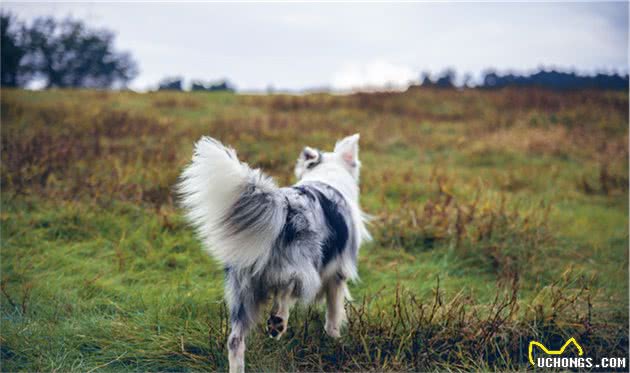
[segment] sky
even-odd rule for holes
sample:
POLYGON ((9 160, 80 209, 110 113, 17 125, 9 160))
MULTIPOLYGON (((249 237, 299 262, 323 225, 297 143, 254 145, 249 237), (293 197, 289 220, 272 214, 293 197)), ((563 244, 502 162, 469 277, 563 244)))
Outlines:
POLYGON ((154 89, 162 78, 172 76, 209 81, 227 79, 241 91, 331 89, 340 91, 361 88, 405 88, 410 82, 417 81, 423 71, 438 73, 447 68, 455 69, 460 77, 467 72, 477 80, 486 68, 524 73, 543 67, 577 71, 584 74, 599 72, 628 72, 628 2, 471 3, 451 2, 427 3, 108 3, 14 3, 3 1, 0 8, 14 12, 22 20, 29 21, 39 16, 72 17, 83 20, 90 26, 109 29, 116 32, 116 49, 130 52, 139 64, 140 74, 129 86, 135 90, 154 89))

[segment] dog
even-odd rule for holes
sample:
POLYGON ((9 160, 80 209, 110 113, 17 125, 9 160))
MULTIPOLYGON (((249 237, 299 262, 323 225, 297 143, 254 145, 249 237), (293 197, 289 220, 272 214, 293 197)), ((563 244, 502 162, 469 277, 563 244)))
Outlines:
POLYGON ((196 143, 191 163, 183 170, 178 188, 187 219, 195 229, 205 248, 225 268, 225 296, 229 309, 231 332, 227 342, 230 372, 244 372, 245 338, 258 319, 262 307, 269 299, 273 300, 270 316, 267 321, 267 329, 270 337, 278 339, 287 331, 290 308, 297 302, 308 304, 325 297, 327 305, 325 331, 331 337, 338 338, 345 318, 344 299, 351 300, 346 282, 357 279, 357 258, 361 243, 371 238, 366 226, 367 216, 361 210, 359 204, 359 133, 337 141, 333 152, 323 152, 307 146, 298 157, 294 172, 299 182, 289 187, 278 187, 270 177, 238 160, 235 150, 210 137, 203 137, 196 143))

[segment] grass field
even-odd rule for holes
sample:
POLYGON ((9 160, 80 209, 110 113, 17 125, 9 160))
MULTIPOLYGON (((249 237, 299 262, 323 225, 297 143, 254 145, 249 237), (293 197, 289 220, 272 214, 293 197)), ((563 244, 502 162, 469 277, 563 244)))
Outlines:
POLYGON ((370 229, 375 239, 360 251, 360 281, 351 286, 355 301, 347 306, 349 322, 339 342, 329 339, 323 331, 323 306, 297 309, 291 316, 288 333, 279 341, 269 340, 259 326, 249 337, 245 363, 251 371, 422 370, 530 370, 526 350, 532 338, 555 348, 573 336, 591 357, 628 355, 628 94, 611 92, 556 93, 537 90, 453 91, 418 89, 407 92, 351 95, 255 96, 214 93, 153 93, 2 90, 1 335, 2 371, 152 371, 227 370, 227 322, 222 297, 222 268, 206 255, 182 218, 172 188, 192 153, 192 144, 202 135, 211 135, 236 148, 241 159, 270 173, 282 186, 294 182, 291 170, 303 145, 331 149, 336 139, 355 132, 361 132, 361 204, 374 218, 370 229))

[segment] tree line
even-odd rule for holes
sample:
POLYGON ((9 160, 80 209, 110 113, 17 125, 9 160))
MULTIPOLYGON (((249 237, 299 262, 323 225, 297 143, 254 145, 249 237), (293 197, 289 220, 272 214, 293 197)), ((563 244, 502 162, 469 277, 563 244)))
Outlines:
MULTIPOLYGON (((211 92, 218 91, 234 92, 235 88, 230 82, 226 80, 222 80, 213 82, 207 82, 200 80, 193 80, 191 84, 191 91, 207 91, 211 92)), ((160 81, 158 85, 158 90, 184 91, 184 79, 180 77, 167 77, 160 81)))
MULTIPOLYGON (((138 75, 138 65, 129 53, 117 51, 114 47, 114 35, 110 30, 89 28, 79 20, 67 19, 59 21, 49 17, 38 18, 29 24, 20 21, 13 14, 0 11, 1 85, 5 87, 24 87, 35 81, 45 88, 62 88, 71 87, 104 89, 109 88, 123 88, 138 75)), ((628 90, 629 84, 628 75, 610 74, 601 73, 591 76, 584 76, 571 72, 564 72, 552 70, 543 70, 527 75, 509 73, 501 74, 491 70, 485 72, 479 84, 473 84, 471 75, 467 73, 459 83, 455 71, 450 68, 433 79, 429 73, 423 73, 418 84, 413 85, 409 88, 424 87, 445 89, 461 87, 488 89, 497 89, 507 87, 537 87, 562 90, 593 89, 628 90)), ((211 82, 193 80, 191 87, 191 91, 235 91, 234 86, 226 80, 211 82)), ((168 77, 159 82, 157 90, 184 90, 184 80, 180 77, 168 77)))
MULTIPOLYGON (((628 75, 598 73, 598 74, 590 76, 579 75, 574 72, 564 72, 553 70, 541 70, 528 75, 522 75, 510 73, 500 74, 493 70, 487 70, 483 75, 480 84, 473 85, 475 88, 486 89, 497 89, 509 87, 534 87, 558 90, 598 89, 607 90, 622 90, 627 91, 629 88, 629 79, 628 75)), ((445 71, 436 78, 432 79, 429 73, 423 73, 419 84, 411 87, 439 88, 446 89, 457 87, 456 80, 456 72, 450 69, 445 71)), ((471 74, 466 74, 463 78, 462 87, 473 87, 471 74)))

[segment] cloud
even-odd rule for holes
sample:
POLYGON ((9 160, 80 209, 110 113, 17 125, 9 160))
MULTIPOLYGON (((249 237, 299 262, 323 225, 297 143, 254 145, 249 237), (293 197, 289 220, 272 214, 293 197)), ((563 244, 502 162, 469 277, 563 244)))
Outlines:
POLYGON ((332 82, 332 88, 338 90, 345 90, 366 89, 382 87, 387 87, 391 89, 406 89, 410 83, 418 79, 418 71, 406 65, 395 64, 384 60, 375 60, 367 63, 349 63, 345 65, 333 75, 332 82))

